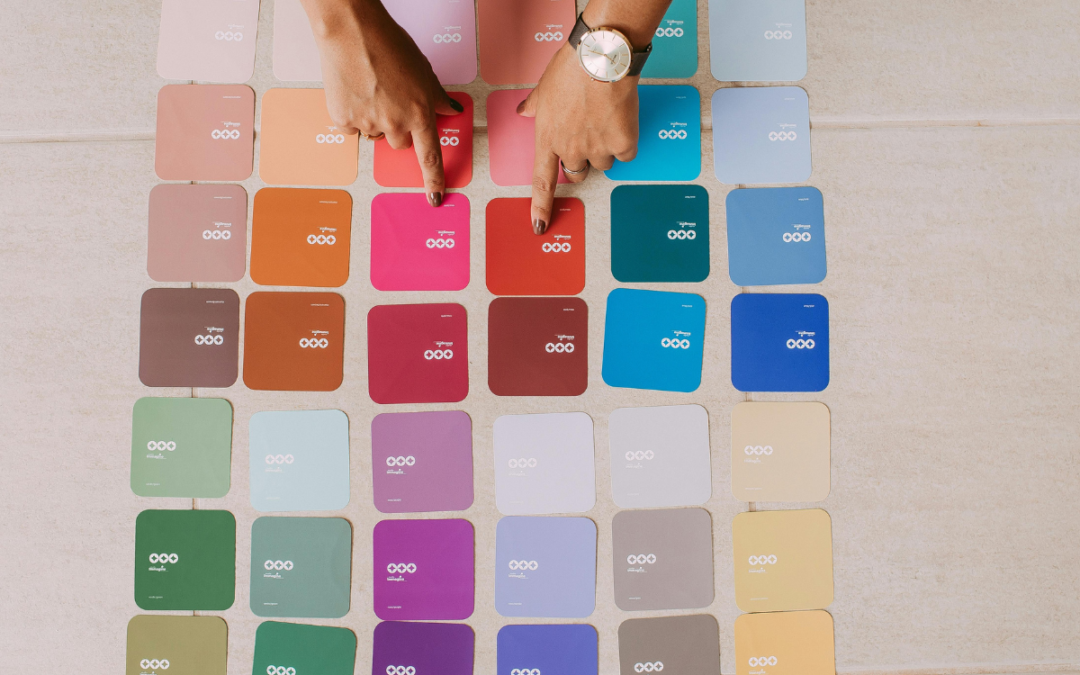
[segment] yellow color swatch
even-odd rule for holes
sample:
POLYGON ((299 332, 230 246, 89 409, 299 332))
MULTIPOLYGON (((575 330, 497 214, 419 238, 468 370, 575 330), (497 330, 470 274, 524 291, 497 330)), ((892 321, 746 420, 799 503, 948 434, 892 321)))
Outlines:
POLYGON ((830 411, 824 404, 816 402, 744 402, 736 405, 731 416, 731 491, 736 500, 751 502, 813 502, 825 500, 831 490, 830 463, 830 411))
POLYGON ((835 675, 834 629, 832 616, 826 611, 798 611, 794 612, 777 612, 739 615, 735 623, 736 675, 835 675))
POLYGON ((823 609, 833 601, 833 584, 831 519, 823 509, 749 512, 738 514, 733 521, 733 541, 736 605, 745 612, 766 612, 823 609))

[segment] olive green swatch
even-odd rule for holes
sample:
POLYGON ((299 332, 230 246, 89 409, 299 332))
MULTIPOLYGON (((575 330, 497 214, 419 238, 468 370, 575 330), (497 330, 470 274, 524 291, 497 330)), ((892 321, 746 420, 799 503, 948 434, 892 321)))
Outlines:
POLYGON ((135 601, 140 608, 151 610, 225 610, 233 604, 235 589, 235 520, 231 512, 215 510, 145 510, 136 519, 135 564, 135 601))
POLYGON ((321 675, 353 675, 357 642, 355 634, 346 628, 297 624, 268 621, 257 627, 252 673, 297 674, 317 673, 321 675))
POLYGON ((252 526, 251 547, 250 606, 254 615, 266 617, 302 617, 339 618, 349 612, 350 603, 352 528, 347 520, 339 518, 262 517, 255 520, 252 526))
POLYGON ((226 675, 227 653, 227 627, 225 621, 218 617, 188 616, 155 616, 139 615, 130 620, 127 631, 126 675, 226 675))
POLYGON ((223 399, 145 397, 138 400, 134 405, 132 427, 131 488, 136 495, 149 497, 220 498, 229 492, 233 412, 231 404, 223 399))

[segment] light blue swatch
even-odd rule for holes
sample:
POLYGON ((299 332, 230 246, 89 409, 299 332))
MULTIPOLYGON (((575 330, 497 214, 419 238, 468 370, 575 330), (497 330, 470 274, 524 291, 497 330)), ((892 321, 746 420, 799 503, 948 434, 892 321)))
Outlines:
POLYGON ((697 72, 698 53, 697 30, 697 0, 673 0, 655 33, 652 42, 652 51, 642 72, 642 78, 690 78, 697 72))
POLYGON ((829 304, 823 296, 816 294, 773 294, 746 293, 735 296, 731 304, 731 377, 733 386, 741 392, 815 392, 824 390, 828 386, 830 375, 829 348, 829 304))
POLYGON ((315 411, 271 411, 255 413, 249 422, 250 502, 256 510, 265 512, 314 511, 337 510, 344 508, 349 503, 349 432, 347 415, 338 410, 319 410, 315 411))
POLYGON ((801 183, 807 181, 812 173, 808 99, 806 92, 798 87, 747 87, 743 88, 724 88, 716 91, 712 99, 715 174, 720 181, 727 184, 801 183))
POLYGON ((592 520, 585 518, 511 516, 502 518, 497 524, 496 543, 495 604, 500 615, 514 617, 582 618, 589 616, 595 608, 596 557, 597 530, 592 520))
POLYGON ((824 231, 823 199, 820 191, 812 187, 738 189, 729 192, 726 201, 729 274, 732 282, 739 286, 820 283, 826 277, 826 253, 824 231))
POLYGON ((807 74, 807 63, 805 4, 804 0, 709 0, 711 71, 717 80, 731 82, 757 81, 766 82, 799 81, 807 74))
POLYGON ((699 176, 701 170, 700 95, 695 87, 684 85, 639 85, 639 134, 638 151, 635 159, 629 162, 615 161, 613 167, 604 173, 608 178, 618 181, 692 181, 699 176))

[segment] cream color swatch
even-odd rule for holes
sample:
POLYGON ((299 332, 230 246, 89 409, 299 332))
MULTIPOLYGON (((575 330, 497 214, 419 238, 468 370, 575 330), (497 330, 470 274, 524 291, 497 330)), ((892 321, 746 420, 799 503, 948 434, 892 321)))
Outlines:
POLYGON ((815 502, 824 500, 829 494, 831 486, 830 457, 830 411, 826 405, 816 402, 744 402, 736 405, 731 414, 731 492, 737 500, 751 502, 815 502))
POLYGON ((745 612, 767 612, 826 608, 833 601, 833 576, 831 518, 823 509, 756 512, 744 512, 735 516, 732 527, 736 605, 745 612))
POLYGON ((740 615, 735 622, 736 675, 833 675, 835 671, 834 629, 832 617, 827 611, 776 612, 740 615))

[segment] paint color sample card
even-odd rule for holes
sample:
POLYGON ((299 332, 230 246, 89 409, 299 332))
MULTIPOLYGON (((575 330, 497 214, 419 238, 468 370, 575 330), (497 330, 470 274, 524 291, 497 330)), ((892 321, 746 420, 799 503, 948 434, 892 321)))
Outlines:
POLYGON ((711 70, 717 80, 728 82, 759 81, 799 81, 807 74, 807 62, 805 0, 765 0, 761 2, 747 3, 736 0, 709 0, 711 70))
POLYGON ((478 0, 480 75, 487 84, 529 84, 538 82, 552 56, 567 40, 575 24, 577 14, 575 0, 521 0, 515 3, 503 0, 478 0), (505 49, 508 43, 517 46, 512 50, 505 49))
MULTIPOLYGON (((448 92, 450 96, 464 107, 464 112, 452 116, 436 115, 436 125, 441 148, 447 189, 462 188, 471 183, 473 156, 473 100, 468 94, 461 92, 448 92)), ((384 187, 424 187, 424 181, 415 147, 398 150, 391 148, 387 140, 383 138, 374 143, 374 178, 377 184, 384 187)))
POLYGON ((740 391, 816 392, 824 390, 829 384, 829 304, 823 296, 815 294, 739 294, 731 301, 731 345, 732 353, 731 376, 733 386, 740 391))
POLYGON ((720 675, 720 654, 717 621, 711 615, 694 615, 624 620, 618 631, 620 675, 638 675, 649 672, 669 671, 673 673, 692 673, 696 675, 720 675))
POLYGON ((496 505, 500 513, 507 515, 538 515, 558 513, 585 513, 595 505, 593 425, 591 417, 583 412, 557 413, 501 416, 495 420, 493 437, 495 468, 496 505))
POLYGON ((583 202, 575 198, 557 198, 554 202, 552 221, 543 235, 534 235, 530 222, 531 198, 497 198, 489 202, 486 209, 486 281, 488 289, 495 295, 576 295, 585 288, 585 214, 583 202))
POLYGON ((476 26, 473 2, 460 0, 385 0, 384 5, 391 16, 413 39, 430 63, 440 82, 444 85, 464 85, 472 82, 477 76, 476 26))
POLYGON ((736 515, 732 524, 736 605, 744 612, 767 612, 814 609, 824 609, 833 601, 833 573, 831 520, 828 513, 819 509, 808 510, 747 512, 736 515))
POLYGON ((386 413, 376 415, 371 424, 371 456, 373 479, 373 497, 376 508, 382 513, 406 513, 467 510, 472 504, 474 496, 471 419, 467 413, 460 411, 430 411, 426 412, 386 413))
POLYGON ((137 515, 135 531, 135 566, 134 583, 136 605, 148 610, 225 610, 233 605, 235 592, 235 519, 229 511, 211 510, 146 510, 137 515))
POLYGON ((339 387, 343 379, 344 299, 335 293, 273 292, 255 292, 247 297, 245 309, 245 339, 244 382, 250 389, 285 391, 332 391, 339 387))
POLYGON ((835 675, 834 631, 833 620, 830 614, 824 611, 804 611, 800 612, 776 612, 745 614, 736 617, 735 625, 736 675, 751 675, 764 672, 770 675, 835 675))
POLYGON ((701 377, 706 307, 703 297, 695 294, 675 293, 625 289, 615 289, 608 295, 602 373, 604 381, 610 386, 631 388, 689 392, 699 388, 701 377))
POLYGON ((711 497, 711 472, 708 412, 700 405, 623 408, 612 411, 609 422, 611 486, 613 499, 620 508, 647 508, 702 505, 711 497))
POLYGON ((254 129, 254 94, 251 88, 244 85, 166 85, 158 92, 155 156, 155 168, 158 177, 164 180, 191 181, 243 181, 252 174, 254 129))
MULTIPOLYGON (((535 155, 535 118, 517 115, 517 106, 531 93, 531 89, 494 90, 488 97, 486 107, 490 172, 492 180, 498 186, 532 186, 535 155)), ((561 170, 556 181, 561 184, 570 183, 561 170)))
POLYGON ((617 513, 612 520, 613 552, 613 570, 616 604, 625 611, 646 610, 689 609, 705 607, 713 602, 712 520, 707 510, 696 508, 690 509, 624 511, 617 513))
POLYGON ((572 673, 576 675, 598 675, 598 637, 596 629, 590 625, 506 625, 499 630, 497 638, 497 675, 534 675, 538 673, 572 673))
POLYGON ((619 282, 702 282, 710 273, 709 242, 709 196, 704 187, 696 185, 622 185, 611 192, 611 273, 619 282))
POLYGON ((643 78, 690 78, 696 73, 698 57, 697 24, 697 0, 673 0, 655 32, 652 42, 652 52, 642 72, 643 78))
POLYGON ((732 282, 739 286, 819 283, 825 279, 826 273, 823 202, 820 191, 812 187, 737 189, 728 193, 726 202, 729 273, 732 282))
POLYGON ((259 0, 231 0, 225 3, 214 0, 163 0, 161 7, 161 19, 157 58, 157 73, 165 79, 233 83, 246 82, 253 75, 259 7, 259 0))
POLYGON ((220 498, 229 492, 233 410, 231 404, 224 399, 144 397, 135 402, 133 412, 132 433, 131 488, 136 495, 150 497, 220 498))
POLYGON ((489 304, 488 327, 488 353, 489 389, 498 396, 576 396, 585 392, 588 382, 588 307, 580 298, 555 298, 497 298, 489 304))
POLYGON ((255 194, 252 224, 251 279, 259 285, 325 287, 343 286, 349 276, 352 206, 351 194, 343 190, 294 189, 289 188, 263 188, 255 194))
POLYGON ((153 387, 229 387, 236 381, 238 366, 239 299, 234 291, 226 289, 156 288, 145 291, 141 301, 139 376, 142 384, 153 387))
POLYGON ((442 304, 384 305, 373 307, 368 314, 368 377, 369 395, 377 404, 456 402, 463 400, 469 392, 467 328, 466 309, 459 304, 442 304))
POLYGON ((376 524, 373 534, 373 598, 375 615, 384 620, 463 620, 472 615, 474 607, 474 533, 472 523, 462 519, 443 520, 385 520, 376 524))
POLYGON ((168 670, 168 675, 227 675, 227 627, 225 621, 219 617, 209 616, 169 616, 137 615, 129 621, 127 629, 126 675, 167 675, 163 672, 168 670))
POLYGON ((431 207, 424 194, 377 194, 371 204, 371 238, 370 273, 372 285, 380 291, 461 291, 468 285, 470 277, 470 206, 468 198, 462 194, 446 194, 440 208, 431 207))
POLYGON ((264 673, 278 675, 285 669, 284 675, 291 675, 294 668, 297 673, 315 672, 325 675, 353 675, 357 642, 355 634, 347 628, 324 626, 317 626, 267 621, 260 624, 256 632, 252 672, 260 674, 264 673))
POLYGON ((831 489, 830 453, 831 447, 830 412, 826 405, 816 402, 744 402, 736 405, 731 413, 731 491, 736 500, 751 502, 812 502, 825 500, 831 489))
POLYGON ((700 174, 702 153, 700 127, 701 121, 700 96, 696 88, 688 85, 642 85, 638 87, 639 101, 639 132, 638 151, 635 159, 629 162, 614 161, 614 166, 604 173, 609 179, 619 181, 694 181, 700 174))
POLYGON ((259 175, 265 183, 277 185, 321 185, 344 186, 355 182, 358 171, 358 134, 348 134, 334 124, 328 113, 323 89, 289 89, 279 88, 267 90, 262 99, 259 175))
POLYGON ((498 523, 496 532, 495 603, 498 613, 503 616, 516 617, 583 618, 593 613, 595 603, 596 561, 596 526, 589 518, 525 517, 503 517, 498 523))
POLYGON ((255 413, 249 421, 249 460, 250 502, 255 509, 262 512, 331 511, 344 508, 349 503, 349 424, 347 416, 339 410, 305 410, 301 411, 267 411, 255 413))
POLYGON ((721 182, 729 184, 800 183, 809 180, 812 169, 808 100, 806 92, 798 87, 748 87, 744 88, 725 88, 715 91, 712 100, 714 159, 716 176, 721 182))
POLYGON ((243 278, 246 268, 247 230, 247 194, 243 187, 235 185, 158 184, 151 191, 149 201, 147 272, 152 279, 159 282, 236 282, 243 278))
POLYGON ((322 77, 319 51, 308 18, 299 0, 274 0, 272 61, 274 77, 284 81, 321 81, 322 77))
POLYGON ((465 624, 415 623, 390 621, 380 623, 375 627, 373 637, 372 674, 389 673, 407 675, 411 673, 437 673, 441 675, 473 675, 473 669, 475 636, 472 629, 465 624))
POLYGON ((350 604, 352 529, 348 520, 337 518, 260 517, 253 522, 251 536, 250 608, 255 615, 265 617, 303 617, 338 618, 348 613, 350 604))

